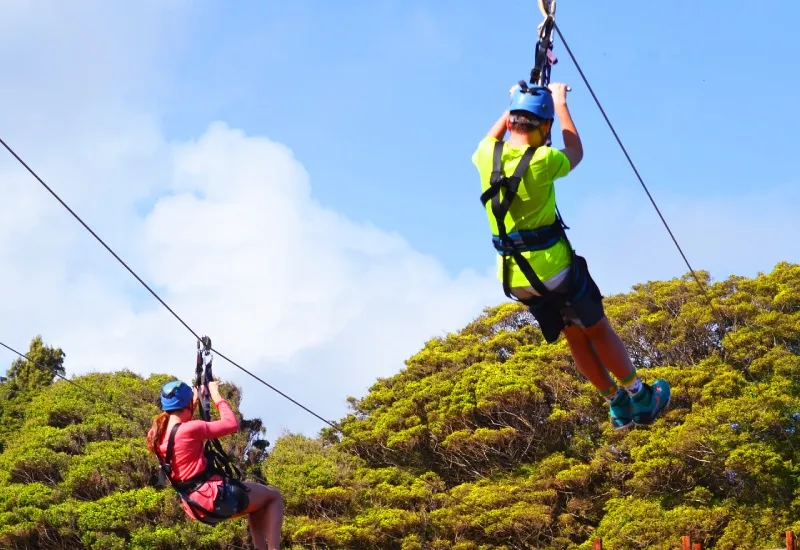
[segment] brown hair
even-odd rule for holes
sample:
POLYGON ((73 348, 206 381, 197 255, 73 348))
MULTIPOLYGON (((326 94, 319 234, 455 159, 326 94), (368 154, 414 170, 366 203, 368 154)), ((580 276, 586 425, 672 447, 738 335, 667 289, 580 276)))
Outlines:
POLYGON ((526 111, 517 110, 510 113, 509 120, 511 128, 515 131, 529 133, 544 124, 547 120, 526 111))
POLYGON ((161 412, 154 420, 147 437, 147 447, 152 453, 157 454, 156 450, 162 439, 166 430, 170 415, 170 412, 161 412))

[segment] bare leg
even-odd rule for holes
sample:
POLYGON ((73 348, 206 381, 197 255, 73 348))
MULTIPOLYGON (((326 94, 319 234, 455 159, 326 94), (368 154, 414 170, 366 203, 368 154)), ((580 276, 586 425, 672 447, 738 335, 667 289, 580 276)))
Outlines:
POLYGON ((258 483, 244 482, 250 490, 248 494, 250 503, 246 509, 234 517, 239 517, 245 514, 249 515, 248 522, 253 542, 257 550, 279 550, 281 539, 284 507, 282 496, 278 490, 258 483))
POLYGON ((267 530, 266 517, 266 508, 262 508, 248 514, 248 525, 253 543, 256 550, 268 550, 266 535, 267 530))
POLYGON ((584 331, 601 362, 620 382, 624 386, 629 385, 635 378, 636 372, 624 344, 605 316, 601 321, 591 327, 586 327, 584 331))
POLYGON ((564 328, 564 334, 569 345, 574 360, 579 370, 595 387, 604 396, 612 395, 616 387, 614 382, 598 356, 589 338, 582 329, 573 325, 564 328))
POLYGON ((267 534, 268 546, 269 550, 279 550, 282 534, 282 528, 284 513, 284 503, 281 495, 276 489, 270 489, 273 495, 266 509, 267 534))
MULTIPOLYGON (((609 376, 609 371, 614 375, 623 387, 629 387, 637 378, 635 369, 631 361, 624 344, 611 326, 607 318, 603 317, 600 321, 591 327, 581 328, 574 326, 565 327, 564 332, 574 359, 580 371, 604 396, 616 389, 616 385, 609 376)), ((514 287, 511 291, 517 298, 523 300, 538 296, 531 287, 514 287)))

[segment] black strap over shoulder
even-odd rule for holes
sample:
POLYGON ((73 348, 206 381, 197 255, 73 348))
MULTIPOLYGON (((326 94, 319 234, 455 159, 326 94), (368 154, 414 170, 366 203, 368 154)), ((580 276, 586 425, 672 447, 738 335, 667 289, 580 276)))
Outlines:
MULTIPOLYGON (((167 479, 179 495, 197 515, 199 521, 212 525, 218 523, 205 519, 212 518, 219 520, 228 518, 205 508, 192 499, 190 495, 214 476, 219 476, 225 483, 235 485, 247 492, 251 490, 241 481, 242 472, 231 460, 217 439, 205 440, 204 452, 207 464, 203 472, 187 480, 178 481, 173 478, 172 463, 174 456, 175 436, 182 423, 178 423, 171 429, 167 443, 166 455, 163 460, 158 451, 155 453, 161 466, 158 486, 164 486, 167 479)), ((198 390, 201 420, 211 422, 208 383, 213 380, 212 367, 211 339, 205 336, 197 344, 197 353, 195 386, 198 390)))
POLYGON ((225 482, 236 484, 248 491, 247 487, 238 480, 229 477, 213 463, 209 461, 205 470, 194 477, 181 481, 175 480, 172 476, 172 463, 174 456, 175 436, 182 423, 177 423, 172 428, 168 438, 166 455, 163 461, 156 451, 162 471, 178 494, 189 506, 195 513, 199 521, 213 526, 216 522, 205 521, 205 518, 213 518, 218 520, 227 519, 228 516, 221 515, 202 506, 191 498, 191 494, 215 475, 219 475, 225 482))
POLYGON ((166 455, 163 461, 158 455, 162 470, 179 496, 183 499, 196 514, 201 513, 211 518, 225 519, 211 511, 205 508, 191 498, 190 494, 214 475, 214 472, 209 472, 207 469, 196 476, 187 480, 181 481, 175 480, 172 476, 172 463, 174 456, 175 436, 182 423, 178 423, 173 426, 168 437, 166 455))
MULTIPOLYGON (((196 371, 195 386, 198 390, 201 419, 208 422, 211 420, 210 409, 210 401, 208 389, 209 382, 213 381, 213 374, 212 370, 213 358, 210 337, 204 336, 197 343, 196 371)), ((206 440, 204 452, 209 463, 215 468, 231 479, 238 481, 242 478, 242 472, 230 459, 217 439, 206 440)))
POLYGON ((551 299, 554 295, 541 281, 522 252, 547 249, 563 238, 569 244, 565 231, 565 226, 559 212, 554 223, 548 226, 526 231, 515 231, 509 234, 506 227, 505 219, 518 192, 520 184, 529 167, 537 148, 532 146, 527 148, 511 176, 506 176, 503 170, 502 156, 504 145, 503 141, 498 140, 494 145, 493 156, 493 168, 488 189, 481 194, 481 201, 484 206, 491 200, 491 210, 496 220, 499 235, 493 238, 494 246, 502 256, 503 282, 504 293, 512 300, 518 300, 510 291, 510 270, 508 264, 510 257, 514 260, 530 284, 543 299, 551 299))

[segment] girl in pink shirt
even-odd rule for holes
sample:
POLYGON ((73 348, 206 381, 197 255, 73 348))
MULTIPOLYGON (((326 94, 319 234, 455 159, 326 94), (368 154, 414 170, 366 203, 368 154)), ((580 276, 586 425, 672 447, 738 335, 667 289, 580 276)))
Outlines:
POLYGON ((183 382, 174 381, 163 386, 161 394, 162 412, 154 421, 147 438, 148 449, 158 457, 172 483, 181 495, 185 513, 191 518, 213 525, 227 518, 235 518, 247 514, 251 537, 257 550, 279 550, 283 517, 283 500, 279 491, 257 483, 229 481, 210 468, 204 452, 206 440, 215 439, 235 433, 239 428, 238 420, 229 405, 219 393, 219 382, 208 383, 209 394, 222 417, 218 421, 191 420, 197 401, 196 391, 183 382))

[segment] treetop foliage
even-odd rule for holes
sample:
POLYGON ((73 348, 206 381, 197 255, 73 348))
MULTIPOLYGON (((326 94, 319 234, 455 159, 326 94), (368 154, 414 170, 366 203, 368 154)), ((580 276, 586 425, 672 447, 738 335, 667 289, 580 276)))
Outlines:
MULTIPOLYGON (((707 297, 690 277, 636 285, 630 293, 606 297, 606 310, 646 382, 662 376, 672 384, 673 398, 668 412, 651 427, 613 432, 602 398, 577 372, 564 341, 546 345, 528 313, 516 303, 490 308, 459 332, 431 340, 394 376, 377 380, 364 397, 349 399, 351 411, 341 422, 344 436, 327 429, 314 438, 288 433, 269 446, 259 419, 243 421, 243 431, 222 441, 253 479, 263 478, 282 490, 288 507, 283 539, 287 547, 417 550, 589 549, 593 537, 602 537, 606 548, 665 549, 680 547, 680 535, 690 534, 706 548, 776 548, 785 530, 800 528, 800 265, 780 263, 771 273, 714 282, 703 272, 707 297)), ((213 529, 185 518, 173 491, 153 488, 158 466, 143 444, 150 421, 158 411, 158 390, 169 378, 162 375, 144 379, 130 372, 83 375, 79 383, 110 399, 132 418, 53 377, 63 373, 63 351, 48 347, 37 336, 30 350, 49 370, 38 369, 28 361, 15 361, 0 389, 0 546, 12 548, 103 549, 242 548, 249 541, 244 520, 228 521, 213 529)), ((241 390, 228 384, 222 386, 237 411, 241 390)))

